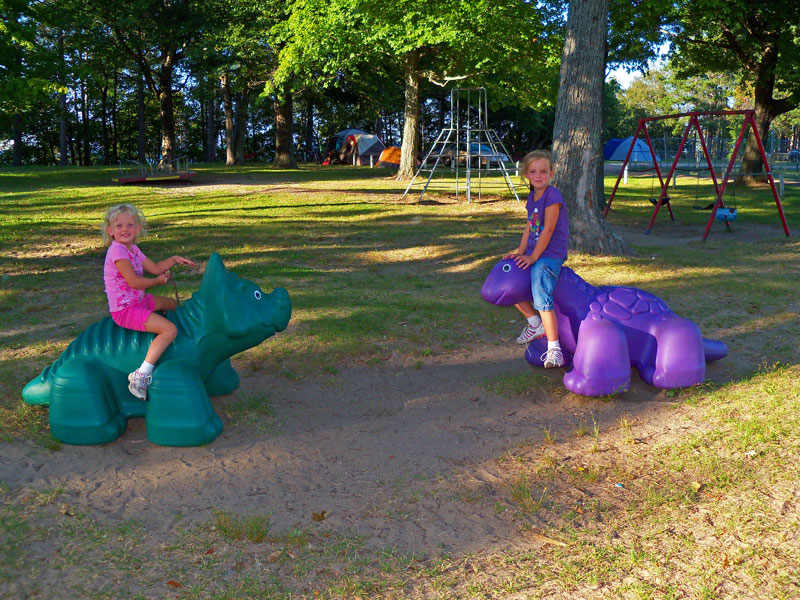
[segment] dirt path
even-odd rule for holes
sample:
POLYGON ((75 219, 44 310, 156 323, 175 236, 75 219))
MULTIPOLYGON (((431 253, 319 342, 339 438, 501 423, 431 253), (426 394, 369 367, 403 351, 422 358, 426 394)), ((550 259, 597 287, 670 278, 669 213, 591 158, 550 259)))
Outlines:
MULTIPOLYGON (((166 533, 183 514, 183 522, 210 522, 216 509, 247 515, 271 513, 276 530, 315 527, 314 513, 325 516, 325 527, 343 534, 358 533, 370 544, 424 556, 473 553, 513 545, 520 535, 520 525, 491 499, 507 500, 507 485, 496 459, 523 442, 541 444, 546 429, 553 438, 569 443, 580 421, 614 428, 622 415, 648 420, 672 402, 660 391, 635 381, 632 390, 612 402, 581 398, 560 391, 560 373, 548 372, 546 382, 552 381, 550 392, 523 398, 505 398, 488 390, 487 382, 499 376, 530 372, 518 345, 505 344, 466 348, 459 354, 430 358, 421 367, 390 360, 383 366, 352 366, 341 369, 337 375, 291 381, 244 374, 240 395, 267 394, 275 416, 269 428, 243 424, 227 428, 217 440, 206 447, 172 448, 154 446, 145 440, 143 420, 132 420, 124 437, 104 446, 65 446, 56 454, 27 444, 5 444, 0 469, 7 484, 40 489, 63 487, 70 502, 97 517, 117 521, 136 517, 151 533, 166 533)), ((215 399, 216 406, 224 418, 226 399, 215 399)))

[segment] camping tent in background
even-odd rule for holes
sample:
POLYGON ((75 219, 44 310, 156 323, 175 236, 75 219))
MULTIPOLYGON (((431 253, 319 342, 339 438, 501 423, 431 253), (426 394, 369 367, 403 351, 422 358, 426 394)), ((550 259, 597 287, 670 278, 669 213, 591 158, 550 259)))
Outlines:
MULTIPOLYGON (((630 162, 637 163, 653 163, 653 156, 647 144, 644 140, 637 138, 632 152, 630 158, 630 162)), ((624 161, 627 154, 631 146, 632 137, 627 137, 619 142, 617 146, 606 160, 624 161)), ((657 152, 654 159, 660 163, 660 157, 657 152)), ((604 149, 604 159, 605 157, 605 147, 604 149)))
POLYGON ((335 134, 329 139, 323 164, 345 164, 370 165, 370 157, 372 157, 372 164, 378 163, 381 152, 386 148, 384 144, 377 136, 358 129, 346 129, 335 134))
POLYGON ((389 168, 398 169, 400 163, 401 151, 400 147, 392 146, 384 149, 381 153, 379 159, 378 166, 384 168, 389 168))
POLYGON ((611 160, 612 155, 622 140, 621 138, 613 138, 604 144, 603 149, 603 154, 604 160, 611 160))

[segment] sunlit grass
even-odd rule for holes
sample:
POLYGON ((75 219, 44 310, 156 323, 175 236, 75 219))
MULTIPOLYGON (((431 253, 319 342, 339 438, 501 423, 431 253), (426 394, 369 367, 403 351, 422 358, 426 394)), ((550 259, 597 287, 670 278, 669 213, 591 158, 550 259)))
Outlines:
MULTIPOLYGON (((71 572, 69 593, 83 598, 103 595, 92 579, 99 563, 117 583, 116 595, 176 594, 191 597, 348 597, 392 598, 557 597, 794 597, 798 588, 797 497, 800 415, 797 274, 800 270, 800 247, 795 237, 784 239, 768 189, 736 189, 741 223, 773 226, 776 236, 754 241, 720 237, 703 244, 698 241, 708 213, 693 209, 695 189, 680 181, 672 196, 677 219, 697 229, 697 238, 682 246, 633 247, 633 255, 616 257, 572 253, 568 264, 593 285, 622 284, 645 288, 662 297, 676 312, 697 322, 705 335, 728 342, 732 356, 711 368, 715 382, 657 397, 674 430, 666 442, 640 418, 618 417, 609 425, 582 410, 589 401, 565 394, 558 376, 540 371, 494 377, 482 383, 485 391, 511 402, 562 402, 577 414, 567 432, 532 422, 529 441, 497 460, 497 487, 455 497, 513 518, 520 531, 507 550, 489 549, 479 556, 421 558, 367 545, 358 537, 303 525, 273 532, 268 508, 247 517, 221 506, 213 519, 198 526, 149 531, 134 522, 110 523, 70 507, 70 491, 49 487, 27 490, 0 481, 0 586, 22 576, 30 596, 48 596, 35 583, 45 568, 71 572)), ((234 271, 267 287, 286 286, 293 300, 293 315, 289 330, 234 358, 236 368, 291 380, 333 375, 351 360, 367 366, 383 364, 390 348, 420 371, 431 357, 484 344, 511 343, 521 324, 512 309, 489 306, 479 298, 480 285, 493 262, 518 241, 524 211, 513 199, 458 204, 444 194, 428 205, 399 200, 404 186, 384 171, 339 167, 279 171, 259 165, 244 167, 199 166, 197 184, 141 187, 113 187, 114 168, 0 168, 0 444, 21 440, 58 450, 47 432, 47 408, 23 405, 18 392, 87 325, 106 314, 99 272, 104 250, 97 233, 104 207, 125 200, 142 205, 151 227, 141 247, 154 258, 178 252, 203 260, 216 250, 234 271)), ((268 395, 236 393, 220 401, 220 412, 229 427, 254 427, 269 436, 275 410, 268 395)), ((634 178, 615 200, 610 224, 643 229, 652 213, 648 180, 634 178)), ((800 188, 788 186, 784 204, 793 234, 800 228, 800 188)), ((200 278, 175 272, 184 299, 200 286, 200 278)))

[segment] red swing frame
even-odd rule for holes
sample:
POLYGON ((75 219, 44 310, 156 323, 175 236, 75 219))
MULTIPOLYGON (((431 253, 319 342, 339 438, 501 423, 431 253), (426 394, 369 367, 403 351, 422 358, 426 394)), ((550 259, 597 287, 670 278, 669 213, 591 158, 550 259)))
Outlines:
MULTIPOLYGON (((737 110, 735 111, 715 111, 703 112, 695 111, 656 117, 640 118, 636 131, 609 199, 603 212, 603 217, 607 215, 639 135, 641 131, 650 150, 653 163, 661 185, 661 191, 646 232, 648 235, 653 227, 660 207, 665 204, 673 221, 674 216, 668 196, 668 187, 678 165, 680 157, 692 126, 696 129, 715 189, 716 197, 709 220, 705 228, 702 239, 707 239, 718 209, 725 206, 723 200, 725 188, 736 161, 748 125, 752 128, 772 191, 784 231, 787 237, 790 235, 788 227, 769 163, 755 122, 753 110, 737 110), (699 117, 704 116, 729 116, 731 115, 744 115, 744 119, 722 182, 718 183, 716 174, 707 147, 699 117), (652 122, 689 116, 689 120, 686 126, 676 154, 666 178, 663 178, 647 125, 652 122)), ((726 227, 730 227, 729 221, 725 221, 726 227)))

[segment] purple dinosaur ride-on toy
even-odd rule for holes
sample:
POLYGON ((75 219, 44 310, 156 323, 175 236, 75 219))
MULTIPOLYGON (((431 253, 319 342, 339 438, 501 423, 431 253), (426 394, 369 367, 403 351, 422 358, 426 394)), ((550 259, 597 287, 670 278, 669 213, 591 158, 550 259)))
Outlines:
MULTIPOLYGON (((728 355, 725 343, 703 338, 695 323, 672 312, 664 301, 641 289, 618 286, 592 287, 568 267, 563 267, 554 292, 554 301, 560 340, 566 364, 571 367, 563 377, 564 386, 574 393, 587 396, 600 396, 626 391, 630 387, 631 365, 637 368, 643 381, 658 388, 674 388, 687 387, 705 381, 706 361, 716 360, 728 355)), ((512 259, 503 259, 493 268, 482 287, 481 295, 484 300, 499 306, 512 306, 520 302, 532 300, 530 271, 519 268, 512 259)), ((529 363, 543 367, 541 356, 546 351, 546 338, 541 338, 528 345, 525 356, 529 363)))

